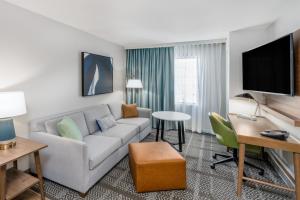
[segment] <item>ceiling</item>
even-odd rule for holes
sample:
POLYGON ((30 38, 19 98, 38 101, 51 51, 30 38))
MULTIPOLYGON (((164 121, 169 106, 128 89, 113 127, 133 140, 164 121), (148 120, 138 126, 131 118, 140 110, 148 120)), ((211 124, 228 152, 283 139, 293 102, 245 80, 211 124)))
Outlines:
POLYGON ((284 0, 5 0, 8 2, 57 21, 71 26, 128 48, 137 47, 143 47, 160 44, 188 41, 208 40, 212 39, 225 38, 229 31, 237 30, 243 28, 274 21, 281 15, 283 8, 287 7, 288 1, 284 0))

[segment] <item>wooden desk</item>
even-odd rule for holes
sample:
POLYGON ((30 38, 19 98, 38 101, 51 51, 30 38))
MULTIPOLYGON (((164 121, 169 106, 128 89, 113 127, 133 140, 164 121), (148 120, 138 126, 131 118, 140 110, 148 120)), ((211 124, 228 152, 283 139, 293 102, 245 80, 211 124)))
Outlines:
POLYGON ((4 150, 0 150, 0 200, 20 199, 24 200, 31 199, 45 199, 43 178, 42 173, 39 154, 39 150, 47 147, 47 145, 41 144, 37 142, 28 139, 17 137, 16 140, 16 147, 10 149, 4 150), (17 159, 25 156, 30 154, 33 153, 35 161, 36 171, 38 178, 32 176, 17 169, 17 159), (30 190, 30 191, 26 190, 28 189, 39 182, 40 190, 40 195, 30 190), (13 162, 14 167, 8 170, 7 169, 7 163, 13 162))
POLYGON ((257 121, 253 121, 245 119, 239 118, 234 114, 228 114, 228 117, 236 133, 239 146, 239 161, 238 172, 237 195, 241 196, 243 180, 252 181, 260 184, 264 184, 270 186, 275 187, 286 190, 296 192, 296 199, 300 200, 300 143, 296 140, 290 137, 285 141, 273 139, 266 137, 260 135, 259 133, 266 130, 273 130, 279 128, 266 118, 262 117, 258 117, 257 121), (294 165, 295 177, 295 189, 267 182, 244 176, 243 173, 244 169, 245 149, 245 144, 249 144, 268 148, 279 149, 286 151, 293 152, 294 165))

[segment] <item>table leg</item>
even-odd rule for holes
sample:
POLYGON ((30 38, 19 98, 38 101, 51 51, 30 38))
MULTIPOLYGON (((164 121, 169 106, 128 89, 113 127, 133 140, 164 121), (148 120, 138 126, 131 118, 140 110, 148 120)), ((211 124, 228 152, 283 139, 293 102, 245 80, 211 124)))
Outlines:
POLYGON ((158 141, 159 133, 160 120, 158 118, 157 120, 157 125, 156 123, 157 128, 156 139, 156 141, 158 141))
POLYGON ((39 153, 37 150, 35 153, 34 151, 34 156, 35 162, 36 172, 39 179, 39 183, 41 198, 43 200, 45 200, 44 186, 44 182, 43 179, 41 166, 39 153))
POLYGON ((238 175, 237 192, 237 196, 240 197, 242 192, 243 177, 244 167, 245 151, 245 144, 239 144, 239 158, 238 171, 238 175))
POLYGON ((178 122, 178 133, 179 147, 179 152, 182 152, 182 139, 181 141, 182 131, 181 122, 178 122))
POLYGON ((162 120, 161 121, 161 127, 162 125, 161 134, 161 140, 164 140, 164 122, 166 121, 162 120))
POLYGON ((182 132, 181 130, 182 136, 182 141, 184 145, 185 143, 185 134, 184 123, 182 120, 181 124, 182 132))
POLYGON ((294 164, 295 180, 295 188, 296 196, 296 200, 300 200, 300 154, 296 153, 294 153, 293 156, 294 164))
POLYGON ((18 163, 16 159, 14 162, 13 160, 13 167, 16 169, 18 169, 18 163))
POLYGON ((4 165, 0 167, 0 200, 5 200, 6 198, 6 165, 4 165))

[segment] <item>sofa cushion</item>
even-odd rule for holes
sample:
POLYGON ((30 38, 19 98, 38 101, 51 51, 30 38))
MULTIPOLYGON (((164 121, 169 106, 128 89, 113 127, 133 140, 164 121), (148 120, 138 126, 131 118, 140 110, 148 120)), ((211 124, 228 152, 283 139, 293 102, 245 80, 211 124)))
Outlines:
POLYGON ((88 148, 89 165, 89 169, 92 170, 98 166, 103 161, 119 148, 121 147, 121 139, 119 138, 100 136, 93 135, 89 135, 83 138, 83 139, 86 144, 87 144, 88 148))
POLYGON ((111 128, 104 132, 98 132, 94 134, 96 135, 100 135, 109 137, 120 138, 122 141, 123 146, 125 144, 132 138, 137 134, 138 134, 139 130, 138 126, 127 124, 117 124, 117 125, 111 128))
POLYGON ((122 118, 122 104, 124 103, 120 102, 114 102, 109 104, 108 105, 110 110, 115 119, 117 120, 122 118))
POLYGON ((133 118, 138 117, 137 105, 135 104, 122 104, 122 114, 123 118, 133 118))
POLYGON ((113 116, 111 114, 109 115, 104 117, 100 119, 97 119, 96 121, 99 127, 101 132, 103 132, 117 125, 117 124, 113 116))
MULTIPOLYGON (((69 117, 75 122, 79 129, 83 137, 88 135, 89 133, 83 112, 76 112, 78 113, 69 114, 65 116, 65 117, 69 117)), ((57 124, 64 118, 63 116, 55 118, 45 121, 45 127, 47 132, 50 133, 55 134, 53 135, 58 135, 57 124)))
POLYGON ((117 123, 124 124, 126 124, 135 125, 139 127, 139 132, 143 131, 147 126, 150 126, 150 119, 148 118, 143 118, 139 117, 137 118, 124 118, 117 120, 117 123))
POLYGON ((59 123, 58 121, 57 127, 58 131, 60 135, 60 136, 68 138, 77 140, 82 141, 82 135, 79 128, 78 127, 74 121, 69 117, 64 117, 59 123))
POLYGON ((108 115, 111 114, 109 109, 107 105, 106 104, 102 104, 97 106, 91 107, 84 111, 83 112, 85 116, 87 126, 90 134, 96 133, 95 132, 100 130, 98 125, 97 124, 96 120, 99 119, 103 118, 103 117, 108 115))

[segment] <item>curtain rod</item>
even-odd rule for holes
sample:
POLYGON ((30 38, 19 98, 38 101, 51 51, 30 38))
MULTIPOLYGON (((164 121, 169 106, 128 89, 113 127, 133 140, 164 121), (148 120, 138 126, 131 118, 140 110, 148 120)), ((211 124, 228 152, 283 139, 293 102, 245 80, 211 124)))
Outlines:
POLYGON ((130 47, 125 47, 125 49, 134 49, 151 48, 168 47, 172 47, 180 45, 193 44, 207 44, 222 43, 226 43, 227 39, 225 38, 220 38, 222 39, 205 40, 195 41, 181 42, 171 43, 159 44, 149 45, 141 46, 143 45, 130 47))

